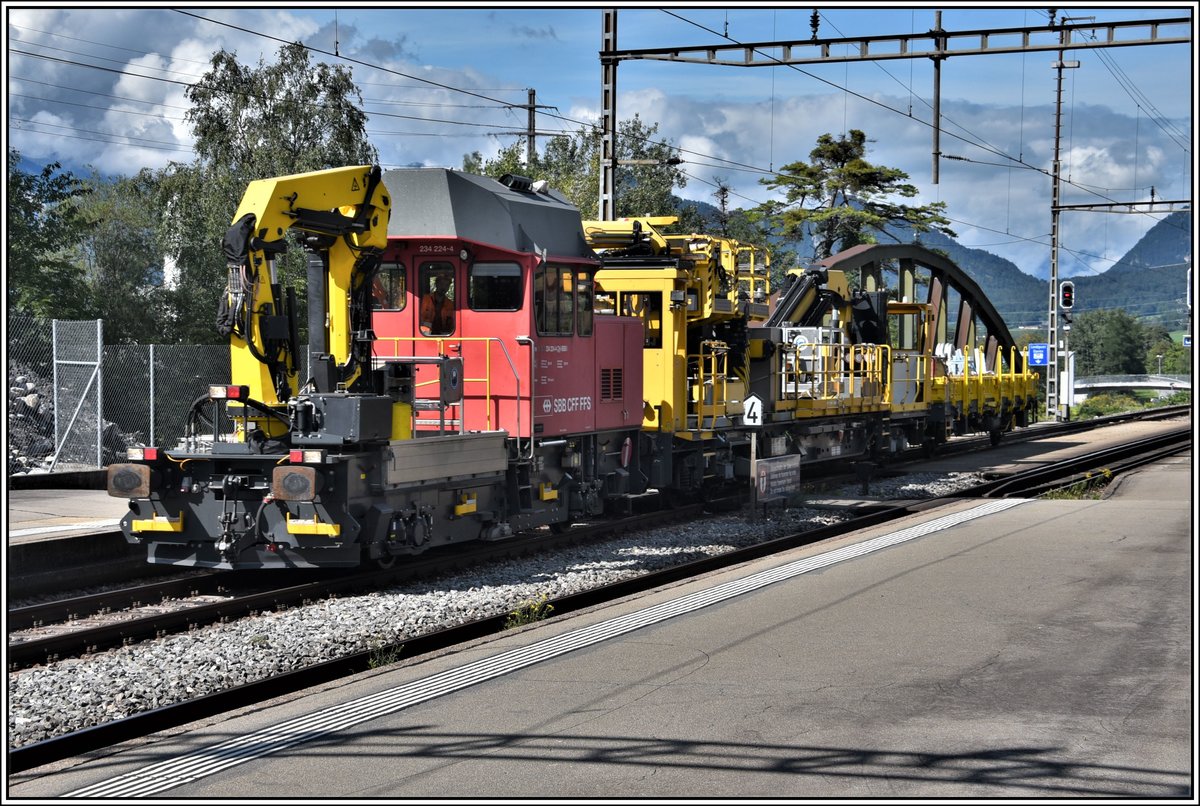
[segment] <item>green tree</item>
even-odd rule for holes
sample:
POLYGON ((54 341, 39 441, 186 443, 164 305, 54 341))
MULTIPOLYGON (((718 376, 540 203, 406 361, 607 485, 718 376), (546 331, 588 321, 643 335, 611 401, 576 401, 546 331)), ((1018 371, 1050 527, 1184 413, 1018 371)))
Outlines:
POLYGON ((105 339, 108 344, 162 342, 166 331, 165 308, 168 293, 164 287, 164 251, 159 233, 160 217, 156 206, 157 180, 152 171, 144 170, 133 177, 103 178, 94 174, 86 183, 89 191, 80 204, 80 215, 89 225, 76 248, 79 262, 85 269, 85 288, 97 316, 105 320, 105 339))
MULTIPOLYGON (((638 164, 617 167, 615 180, 616 216, 680 214, 682 220, 685 207, 692 206, 680 202, 674 195, 674 189, 686 187, 687 177, 678 166, 678 157, 675 147, 665 142, 657 141, 658 124, 646 125, 636 114, 633 119, 624 121, 618 126, 617 149, 618 160, 637 161, 638 164)), ((693 229, 680 220, 680 230, 693 229)))
POLYGON ((84 182, 56 162, 44 166, 39 173, 33 174, 20 169, 20 152, 10 148, 7 155, 6 266, 6 299, 10 312, 47 318, 72 319, 90 318, 94 316, 88 295, 80 292, 83 285, 83 268, 74 258, 71 249, 90 226, 79 214, 79 202, 89 192, 84 182))
POLYGON ((240 64, 233 53, 222 50, 213 55, 210 70, 185 92, 193 107, 184 115, 196 135, 197 164, 207 169, 225 172, 242 181, 376 161, 376 150, 367 142, 361 96, 348 67, 310 63, 308 49, 298 42, 280 47, 276 63, 249 68, 240 64))
MULTIPOLYGON (((280 48, 276 62, 251 68, 241 65, 234 54, 221 50, 213 55, 209 71, 185 92, 192 105, 185 117, 195 133, 196 160, 189 164, 174 164, 164 171, 159 183, 159 203, 164 215, 164 237, 178 268, 179 284, 170 296, 178 339, 190 342, 212 342, 220 340, 213 325, 218 301, 227 279, 220 243, 246 187, 252 180, 378 161, 377 152, 367 139, 361 95, 348 68, 310 62, 307 49, 296 42, 280 48)), ((277 268, 281 284, 305 288, 305 260, 298 248, 280 257, 277 268)))
MULTIPOLYGON (((675 146, 657 140, 658 124, 647 124, 637 117, 618 123, 617 159, 628 161, 637 160, 640 164, 619 166, 615 178, 617 216, 650 215, 677 215, 682 219, 676 227, 681 231, 693 228, 700 221, 693 205, 688 205, 674 195, 674 189, 685 187, 687 179, 675 157, 675 146)), ((579 208, 583 219, 595 219, 599 216, 600 134, 596 129, 581 128, 574 134, 551 137, 541 155, 535 155, 534 165, 525 164, 526 142, 521 138, 500 150, 495 158, 485 160, 479 152, 464 155, 463 170, 497 178, 507 173, 519 174, 535 180, 544 180, 579 208)))
POLYGON ((1168 334, 1157 339, 1149 345, 1146 353, 1145 364, 1147 372, 1158 372, 1160 364, 1159 358, 1161 355, 1161 370, 1163 374, 1172 375, 1191 375, 1191 350, 1183 347, 1181 343, 1173 339, 1168 334))
POLYGON ((1123 309, 1088 311, 1074 316, 1068 339, 1069 349, 1075 353, 1075 376, 1129 374, 1140 374, 1146 371, 1146 345, 1143 325, 1123 309))
POLYGON ((769 189, 783 191, 785 199, 760 205, 757 211, 780 236, 795 239, 813 238, 816 260, 857 245, 874 242, 875 233, 885 233, 889 225, 906 224, 918 233, 935 230, 954 237, 944 216, 945 202, 916 206, 890 201, 892 197, 911 198, 917 196, 918 188, 906 182, 908 175, 898 169, 873 165, 865 160, 867 137, 861 130, 851 130, 848 136, 821 135, 810 155, 811 162, 793 162, 782 167, 777 175, 759 181, 769 189))

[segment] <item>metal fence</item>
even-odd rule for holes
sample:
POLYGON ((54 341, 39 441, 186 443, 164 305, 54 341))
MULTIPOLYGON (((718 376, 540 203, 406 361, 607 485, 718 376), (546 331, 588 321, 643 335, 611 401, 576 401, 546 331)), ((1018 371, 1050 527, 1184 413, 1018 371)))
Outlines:
POLYGON ((7 321, 7 374, 9 393, 7 412, 8 474, 99 468, 124 457, 127 446, 141 444, 173 447, 183 435, 188 408, 213 383, 227 383, 230 377, 229 347, 225 345, 103 345, 103 324, 98 320, 80 322, 10 317, 7 321))
POLYGON ((189 408, 198 397, 205 395, 210 384, 230 382, 230 351, 228 345, 115 345, 105 347, 105 414, 126 434, 133 435, 137 441, 130 443, 172 447, 183 437, 189 408), (127 387, 122 390, 113 389, 108 385, 118 378, 127 387))
POLYGON ((6 347, 8 392, 6 411, 6 438, 8 474, 26 472, 54 453, 56 432, 53 402, 53 332, 51 323, 27 318, 11 318, 7 320, 6 347))

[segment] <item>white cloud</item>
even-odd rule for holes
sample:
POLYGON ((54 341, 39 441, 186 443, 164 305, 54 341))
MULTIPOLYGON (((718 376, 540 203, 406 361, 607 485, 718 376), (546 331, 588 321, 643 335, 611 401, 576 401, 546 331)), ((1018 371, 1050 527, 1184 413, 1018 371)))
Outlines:
MULTIPOLYGON (((941 183, 931 184, 933 142, 925 89, 906 96, 899 87, 913 75, 892 62, 886 75, 874 65, 818 70, 833 84, 845 81, 865 98, 850 97, 797 71, 670 65, 623 67, 617 113, 659 125, 658 136, 684 149, 685 170, 696 177, 681 194, 709 202, 716 177, 732 185, 734 204, 747 205, 770 197, 753 168, 777 170, 789 161, 806 160, 819 135, 859 127, 871 138, 868 160, 904 170, 921 192, 918 202, 945 201, 961 241, 1003 255, 1031 274, 1044 274, 1049 258, 1050 172, 1054 144, 1052 86, 1042 59, 1035 75, 1018 56, 998 59, 994 76, 967 59, 944 76, 942 151, 940 167, 941 183), (1032 167, 1009 168, 1009 155, 1032 167)), ((281 43, 253 32, 333 50, 334 31, 327 10, 298 8, 182 9, 239 25, 243 31, 198 19, 170 8, 77 8, 10 9, 8 20, 8 142, 34 163, 55 161, 126 174, 185 158, 193 138, 182 118, 187 104, 181 83, 203 74, 215 49, 231 50, 248 67, 273 58, 281 43), (123 69, 168 80, 137 79, 112 72, 123 69)), ((384 164, 460 166, 464 154, 476 150, 491 157, 526 127, 524 109, 487 109, 487 101, 448 88, 459 88, 518 104, 527 101, 521 84, 538 87, 538 102, 560 105, 538 117, 539 129, 573 131, 598 121, 598 12, 520 17, 520 12, 481 9, 443 18, 462 25, 431 26, 435 10, 344 11, 337 32, 340 52, 397 72, 352 66, 371 115, 367 128, 384 164), (507 47, 485 39, 484 31, 517 29, 548 34, 533 47, 507 47), (399 76, 398 72, 446 85, 441 87, 399 76), (437 121, 490 124, 491 128, 437 121)), ((1065 202, 1146 199, 1152 184, 1159 199, 1191 196, 1192 157, 1133 105, 1094 59, 1079 78, 1081 97, 1068 96, 1062 138, 1065 202), (1085 78, 1090 86, 1109 84, 1108 94, 1084 93, 1085 78)), ((1063 243, 1099 271, 1125 252, 1155 221, 1145 216, 1071 212, 1061 215, 1063 243)), ((1187 81, 1152 83, 1122 48, 1118 61, 1162 109, 1179 109, 1187 81)), ((915 86, 928 86, 927 65, 916 65, 915 86)), ((1191 119, 1172 120, 1190 143, 1191 119)), ((631 46, 633 34, 625 27, 622 46, 631 46)), ((1073 270, 1088 268, 1064 253, 1073 270)), ((658 17, 630 12, 627 20, 658 17)))

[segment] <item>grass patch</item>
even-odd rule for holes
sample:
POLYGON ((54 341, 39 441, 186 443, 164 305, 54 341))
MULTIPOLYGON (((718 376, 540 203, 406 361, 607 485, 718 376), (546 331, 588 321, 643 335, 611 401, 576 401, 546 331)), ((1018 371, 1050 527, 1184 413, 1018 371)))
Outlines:
POLYGON ((1114 477, 1110 469, 1105 468, 1095 474, 1088 473, 1085 478, 1067 487, 1049 491, 1041 496, 1044 500, 1093 500, 1101 498, 1104 491, 1114 477))
POLYGON ((543 594, 538 597, 526 601, 509 613, 504 626, 509 629, 547 619, 554 609, 549 603, 547 594, 543 594))
POLYGON ((403 644, 394 644, 380 643, 372 649, 368 661, 368 669, 375 669, 390 665, 398 661, 405 645, 403 644))

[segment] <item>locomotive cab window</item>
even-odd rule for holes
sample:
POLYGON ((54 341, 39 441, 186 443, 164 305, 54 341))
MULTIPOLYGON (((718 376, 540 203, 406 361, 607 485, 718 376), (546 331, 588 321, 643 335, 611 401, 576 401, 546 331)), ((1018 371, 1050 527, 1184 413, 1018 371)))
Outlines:
POLYGON ((448 262, 439 261, 423 263, 420 268, 418 284, 421 294, 420 320, 421 332, 425 335, 449 335, 455 330, 455 306, 454 265, 448 262))
POLYGON ((518 311, 522 301, 521 268, 518 264, 511 262, 479 262, 471 266, 469 274, 468 302, 471 309, 477 311, 518 311))
POLYGON ((372 282, 372 308, 376 310, 404 310, 407 300, 405 290, 405 268, 403 264, 396 262, 386 262, 381 265, 372 282))
POLYGON ((580 271, 576 285, 577 308, 576 315, 576 324, 578 336, 588 336, 592 335, 594 308, 594 282, 592 277, 580 271))

